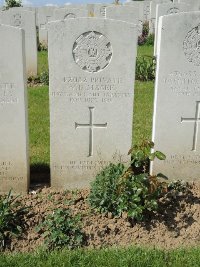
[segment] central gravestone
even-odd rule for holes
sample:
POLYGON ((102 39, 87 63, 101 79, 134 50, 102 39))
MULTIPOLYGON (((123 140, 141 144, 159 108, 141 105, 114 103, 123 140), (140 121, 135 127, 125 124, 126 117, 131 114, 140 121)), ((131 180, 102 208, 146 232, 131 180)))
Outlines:
POLYGON ((51 179, 53 187, 62 188, 80 188, 87 187, 97 172, 103 167, 116 160, 120 157, 122 161, 127 161, 127 153, 131 146, 132 132, 133 92, 135 67, 137 35, 137 30, 135 26, 125 22, 106 19, 90 18, 80 18, 50 23, 49 28, 49 56, 50 78, 50 101, 51 141, 51 179), (119 27, 123 33, 119 36, 118 33, 119 27))

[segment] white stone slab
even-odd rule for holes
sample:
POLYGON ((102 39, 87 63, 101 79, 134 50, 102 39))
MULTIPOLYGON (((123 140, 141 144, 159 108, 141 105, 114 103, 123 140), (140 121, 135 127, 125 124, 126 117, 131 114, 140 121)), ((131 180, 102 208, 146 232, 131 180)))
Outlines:
POLYGON ((49 26, 49 56, 50 88, 51 162, 51 183, 53 187, 62 188, 79 188, 88 187, 90 181, 94 179, 96 173, 102 167, 113 161, 115 156, 121 155, 122 159, 127 159, 127 153, 131 145, 132 133, 133 94, 137 38, 137 30, 135 26, 126 22, 106 19, 92 18, 78 18, 66 20, 59 22, 52 22, 49 26))
POLYGON ((134 7, 118 5, 114 5, 116 6, 107 7, 106 10, 106 18, 111 19, 120 20, 135 24, 136 25, 138 25, 138 34, 140 35, 142 32, 142 24, 140 20, 139 22, 139 9, 134 7))
POLYGON ((39 42, 44 45, 47 46, 48 44, 48 38, 47 23, 53 20, 53 18, 54 10, 58 7, 54 6, 45 6, 43 7, 38 7, 38 19, 39 37, 39 42))
POLYGON ((36 20, 36 26, 38 26, 37 13, 37 7, 34 7, 25 6, 21 7, 13 7, 12 10, 20 11, 21 10, 26 10, 30 11, 35 12, 36 20))
POLYGON ((144 17, 144 1, 130 1, 132 2, 128 2, 124 3, 125 6, 129 6, 139 9, 138 16, 140 22, 141 20, 142 24, 145 20, 144 17))
POLYGON ((190 5, 192 9, 192 10, 196 11, 200 11, 200 1, 198 0, 179 0, 179 3, 185 3, 190 5))
POLYGON ((23 193, 27 192, 29 184, 29 164, 28 141, 27 112, 27 100, 25 82, 26 84, 25 65, 24 31, 20 29, 4 25, 0 25, 0 105, 0 152, 0 193, 7 193, 11 188, 17 193, 23 193))
POLYGON ((157 35, 158 23, 159 19, 161 16, 174 14, 182 12, 192 11, 191 8, 191 6, 183 3, 165 3, 161 4, 158 4, 156 8, 156 13, 155 30, 155 34, 154 51, 154 56, 158 55, 157 54, 157 35))
POLYGON ((71 18, 84 17, 88 17, 88 11, 87 9, 75 8, 71 8, 67 7, 69 8, 65 8, 55 9, 54 12, 54 16, 53 16, 55 20, 62 20, 71 18))
POLYGON ((67 4, 63 6, 66 8, 72 8, 85 9, 89 12, 88 13, 87 17, 94 17, 94 4, 67 4))
POLYGON ((111 6, 111 4, 107 4, 103 3, 105 4, 94 4, 94 17, 99 18, 106 18, 106 8, 109 6, 111 6))
POLYGON ((171 179, 182 179, 190 181, 195 180, 199 181, 200 155, 200 135, 199 131, 200 111, 200 51, 199 47, 200 33, 200 28, 199 24, 200 12, 191 12, 183 13, 161 17, 159 22, 158 31, 158 47, 157 70, 155 90, 154 116, 153 123, 153 140, 155 143, 155 149, 164 152, 167 157, 165 161, 154 160, 156 161, 151 165, 153 174, 162 173, 171 179))
POLYGON ((36 27, 35 12, 19 9, 20 10, 14 8, 13 10, 12 8, 8 10, 0 12, 0 22, 3 24, 21 28, 25 30, 25 44, 26 60, 26 64, 27 76, 36 76, 37 74, 37 46, 36 31, 36 27))
POLYGON ((171 1, 169 0, 153 0, 152 2, 151 0, 150 7, 150 14, 149 29, 150 34, 154 34, 155 33, 155 29, 156 13, 156 7, 158 4, 171 3, 171 1))

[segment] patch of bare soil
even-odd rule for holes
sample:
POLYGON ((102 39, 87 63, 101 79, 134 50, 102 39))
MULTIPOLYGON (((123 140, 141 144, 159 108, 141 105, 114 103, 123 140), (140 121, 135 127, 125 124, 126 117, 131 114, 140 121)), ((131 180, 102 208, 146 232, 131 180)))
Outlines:
POLYGON ((90 190, 82 190, 74 194, 65 191, 59 192, 47 187, 30 191, 30 194, 20 197, 21 204, 31 207, 26 217, 27 229, 20 239, 12 239, 9 250, 24 252, 33 251, 43 244, 43 237, 35 231, 35 227, 44 220, 46 215, 52 212, 52 210, 61 207, 67 207, 71 209, 74 214, 81 213, 83 228, 86 234, 87 247, 97 248, 102 247, 116 245, 114 246, 141 245, 150 246, 169 249, 176 248, 180 246, 193 246, 200 245, 200 185, 194 184, 190 187, 190 192, 175 199, 161 199, 158 212, 152 215, 147 215, 144 221, 140 223, 128 220, 126 214, 123 214, 121 218, 113 218, 111 214, 99 214, 91 210, 87 202, 87 197, 90 190))

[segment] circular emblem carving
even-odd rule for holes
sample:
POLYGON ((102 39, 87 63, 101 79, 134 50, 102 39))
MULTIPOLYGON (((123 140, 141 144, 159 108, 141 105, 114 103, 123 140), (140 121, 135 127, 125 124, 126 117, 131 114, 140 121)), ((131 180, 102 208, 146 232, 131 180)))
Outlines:
POLYGON ((194 28, 190 31, 188 33, 183 43, 183 49, 186 56, 189 62, 192 62, 195 66, 199 66, 200 64, 200 24, 194 28))
POLYGON ((107 66, 108 66, 111 60, 112 56, 112 48, 110 43, 108 39, 102 34, 98 32, 92 31, 84 33, 75 41, 73 48, 73 56, 75 61, 79 66, 82 70, 92 73, 94 73, 102 70, 107 66))
POLYGON ((174 14, 179 13, 179 8, 175 7, 170 8, 167 12, 167 14, 174 14))
POLYGON ((69 13, 65 15, 64 19, 75 18, 76 18, 75 14, 73 13, 69 13))

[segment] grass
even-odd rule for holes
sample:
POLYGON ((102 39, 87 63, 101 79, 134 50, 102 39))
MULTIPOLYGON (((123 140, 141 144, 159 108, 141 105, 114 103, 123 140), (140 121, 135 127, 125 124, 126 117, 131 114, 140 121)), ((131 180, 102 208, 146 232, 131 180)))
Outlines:
POLYGON ((140 56, 153 56, 153 47, 152 46, 148 46, 144 45, 142 46, 138 46, 138 50, 137 55, 140 56))
POLYGON ((133 117, 133 141, 132 139, 133 144, 138 144, 144 139, 151 139, 152 131, 152 122, 153 110, 154 88, 154 82, 142 82, 136 81, 135 84, 134 108, 133 117))
POLYGON ((40 74, 45 71, 48 71, 48 52, 46 51, 42 51, 38 52, 38 74, 40 74))
POLYGON ((166 251, 154 249, 141 248, 133 247, 123 249, 118 249, 114 248, 110 249, 92 250, 81 250, 69 251, 65 250, 61 251, 54 251, 50 253, 42 251, 37 253, 6 255, 0 254, 0 267, 21 267, 25 266, 32 267, 62 267, 107 267, 199 267, 200 257, 200 248, 182 249, 171 251, 166 251))
POLYGON ((29 133, 30 151, 31 167, 42 169, 40 168, 48 168, 50 159, 50 135, 49 130, 49 103, 48 86, 44 86, 41 87, 28 88, 29 118, 29 133))

